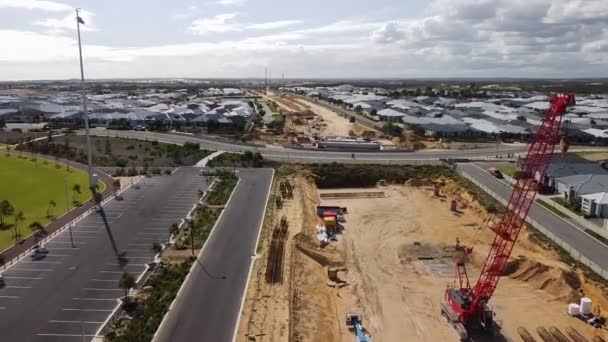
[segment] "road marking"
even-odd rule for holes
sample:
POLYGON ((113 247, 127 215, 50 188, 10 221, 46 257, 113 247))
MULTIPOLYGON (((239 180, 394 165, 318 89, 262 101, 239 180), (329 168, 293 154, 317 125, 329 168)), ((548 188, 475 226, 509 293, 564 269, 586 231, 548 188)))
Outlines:
MULTIPOLYGON (((73 321, 55 320, 50 320, 49 323, 65 323, 84 324, 100 324, 104 322, 90 321, 73 321)), ((78 336, 83 336, 81 335, 75 335, 78 336)), ((85 335, 88 336, 90 335, 85 335)))
POLYGON ((23 271, 40 272, 50 272, 53 270, 49 269, 29 269, 15 268, 10 269, 13 271, 23 271))
MULTIPOLYGON (((46 243, 47 246, 51 244, 71 244, 71 241, 50 241, 46 243)), ((82 242, 74 241, 74 244, 87 244, 87 242, 82 242)), ((54 248, 53 246, 52 248, 54 248)))
POLYGON ((60 264, 63 262, 57 261, 41 261, 43 260, 37 261, 27 261, 23 260, 25 261, 21 261, 21 263, 30 264, 60 264))
POLYGON ((0 310, 4 310, 7 308, 5 307, 0 307, 0 310))
POLYGON ((93 337, 97 336, 95 335, 70 334, 60 334, 40 333, 36 335, 39 336, 44 336, 63 337, 83 337, 81 336, 89 337, 93 337))
POLYGON ((23 289, 28 289, 33 287, 30 286, 4 286, 4 288, 8 288, 23 289))
POLYGON ((86 309, 68 308, 63 308, 62 311, 74 311, 91 312, 110 312, 113 310, 99 309, 86 309))
POLYGON ((83 288, 83 290, 92 291, 124 291, 121 289, 111 289, 95 288, 83 288))
MULTIPOLYGON (((84 298, 74 297, 76 298, 72 298, 72 300, 76 300, 91 301, 115 301, 116 299, 114 298, 110 299, 92 298, 84 298)), ((98 322, 101 323, 103 322, 98 322)))
POLYGON ((44 278, 38 277, 27 277, 9 276, 4 276, 4 279, 15 279, 32 280, 40 280, 44 278))
POLYGON ((142 264, 128 263, 123 265, 116 263, 107 263, 104 265, 109 266, 118 266, 123 267, 132 266, 136 266, 141 267, 146 265, 147 264, 142 264))
POLYGON ((0 295, 0 298, 3 299, 19 299, 20 297, 21 296, 16 296, 4 295, 0 295))
MULTIPOLYGON (((78 247, 64 248, 66 247, 55 247, 49 246, 51 250, 80 250, 80 248, 78 247)), ((71 254, 70 256, 72 256, 71 254)))

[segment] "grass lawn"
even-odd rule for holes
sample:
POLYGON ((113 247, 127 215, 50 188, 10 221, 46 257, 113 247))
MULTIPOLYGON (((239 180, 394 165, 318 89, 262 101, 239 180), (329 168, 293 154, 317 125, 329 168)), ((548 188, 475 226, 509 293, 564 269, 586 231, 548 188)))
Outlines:
MULTIPOLYGON (((29 236, 31 232, 29 228, 30 223, 37 221, 44 225, 51 221, 46 216, 50 200, 54 201, 57 205, 53 210, 53 216, 58 217, 65 213, 68 209, 66 205, 65 188, 67 179, 68 198, 70 209, 74 198, 74 193, 72 189, 75 184, 79 184, 81 188, 81 193, 78 197, 78 201, 84 202, 91 197, 88 188, 88 178, 86 173, 70 168, 69 172, 63 164, 58 169, 55 162, 49 161, 44 164, 45 160, 39 159, 35 162, 29 158, 24 159, 14 155, 9 156, 5 153, 0 153, 0 200, 8 200, 13 206, 16 213, 22 210, 26 220, 18 225, 23 237, 29 236)), ((0 250, 3 250, 13 244, 11 229, 0 230, 0 250)), ((5 224, 10 225, 14 223, 14 217, 5 218, 5 224)))
POLYGON ((537 199, 536 201, 544 207, 550 211, 554 213, 558 216, 564 218, 571 218, 569 215, 563 212, 557 208, 553 206, 541 199, 537 199))
POLYGON ((500 165, 495 168, 499 170, 499 171, 511 177, 514 177, 516 172, 519 170, 516 165, 512 164, 506 164, 504 165, 500 165))

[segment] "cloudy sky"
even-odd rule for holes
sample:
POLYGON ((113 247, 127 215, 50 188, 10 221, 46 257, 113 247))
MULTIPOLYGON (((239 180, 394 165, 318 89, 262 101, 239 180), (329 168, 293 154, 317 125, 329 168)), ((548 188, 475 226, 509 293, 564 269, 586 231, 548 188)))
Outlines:
POLYGON ((544 77, 566 78, 583 77, 608 77, 608 0, 317 0, 295 1, 261 0, 80 0, 0 0, 0 80, 33 79, 63 79, 79 77, 74 9, 81 6, 86 24, 83 28, 83 37, 86 73, 89 78, 202 77, 262 77, 266 66, 274 77, 284 73, 288 77, 544 77))

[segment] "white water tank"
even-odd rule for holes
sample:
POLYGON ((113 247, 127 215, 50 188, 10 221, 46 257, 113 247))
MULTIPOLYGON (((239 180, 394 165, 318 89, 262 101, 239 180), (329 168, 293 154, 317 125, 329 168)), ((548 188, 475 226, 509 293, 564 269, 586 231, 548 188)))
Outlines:
POLYGON ((588 315, 591 314, 592 310, 592 303, 591 299, 587 298, 588 297, 583 297, 580 302, 580 313, 584 315, 588 315))
POLYGON ((580 315, 580 307, 578 304, 570 303, 568 307, 568 314, 572 316, 576 316, 580 315))

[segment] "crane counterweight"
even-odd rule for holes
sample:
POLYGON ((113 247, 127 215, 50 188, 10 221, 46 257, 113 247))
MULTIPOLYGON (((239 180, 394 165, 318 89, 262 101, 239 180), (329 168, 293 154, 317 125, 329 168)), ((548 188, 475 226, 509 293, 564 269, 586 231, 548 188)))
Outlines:
POLYGON ((464 257, 456 261, 456 279, 452 285, 448 285, 441 307, 442 313, 455 329, 462 340, 468 339, 468 331, 479 328, 483 330, 494 332, 500 329, 500 324, 495 319, 494 314, 489 304, 496 287, 533 202, 536 194, 541 189, 538 180, 543 179, 550 162, 556 146, 560 140, 560 128, 567 106, 575 104, 575 99, 573 93, 557 94, 552 97, 549 109, 542 120, 541 124, 527 150, 527 154, 521 165, 521 170, 517 174, 516 181, 508 203, 498 224, 491 228, 495 235, 478 280, 474 287, 470 285, 464 261, 464 257))

